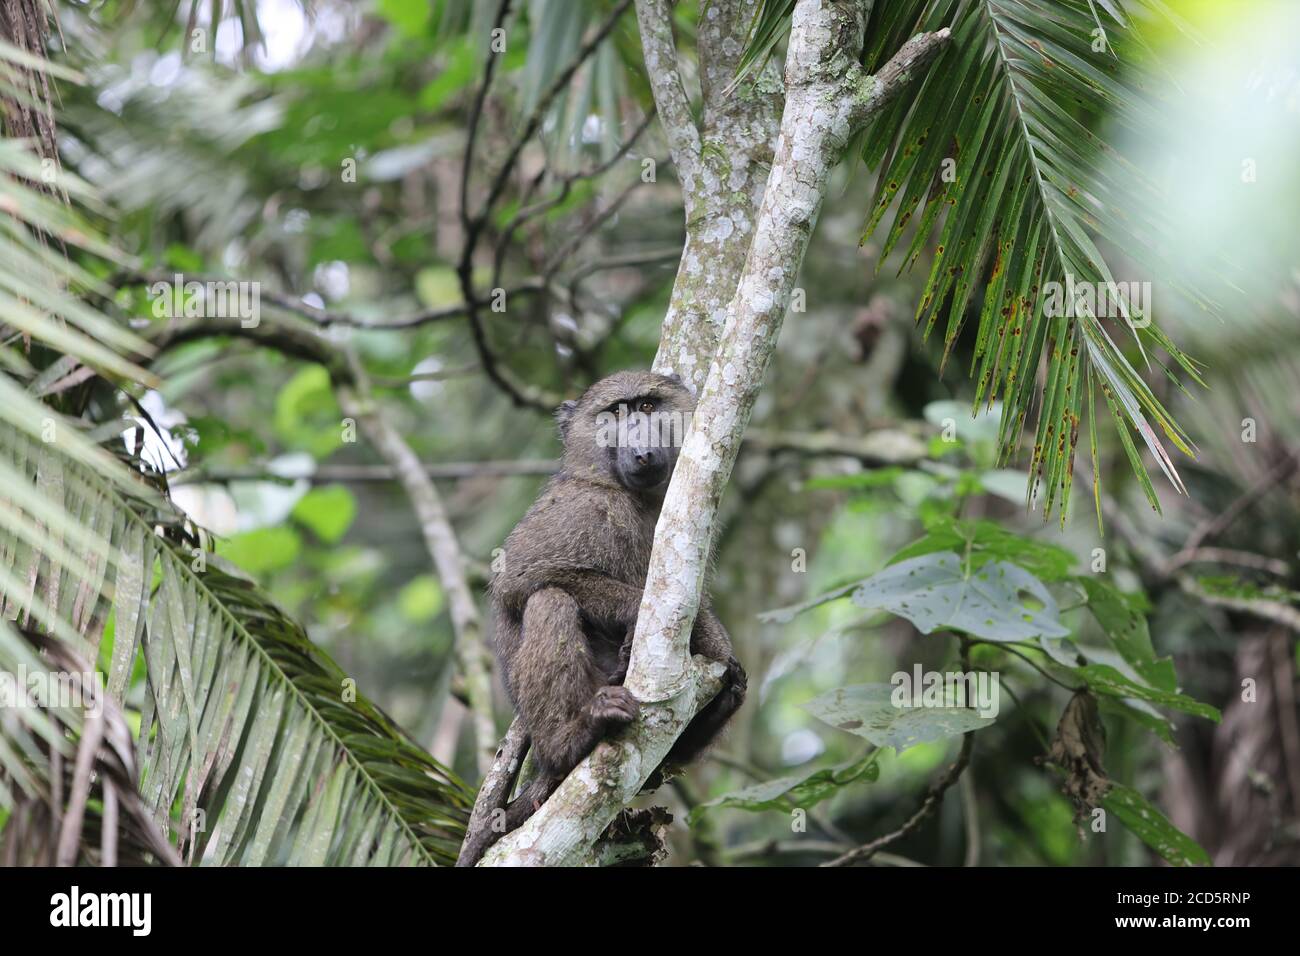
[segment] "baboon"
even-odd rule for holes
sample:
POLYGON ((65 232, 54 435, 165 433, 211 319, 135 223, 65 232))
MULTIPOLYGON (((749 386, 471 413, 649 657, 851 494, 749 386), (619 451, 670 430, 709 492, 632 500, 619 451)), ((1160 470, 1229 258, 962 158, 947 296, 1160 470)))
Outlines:
MULTIPOLYGON (((528 732, 541 780, 528 794, 534 803, 545 797, 608 732, 637 718, 638 702, 622 684, 626 673, 657 521, 694 399, 678 379, 649 372, 623 371, 596 382, 576 401, 565 401, 556 414, 564 449, 561 467, 505 542, 502 568, 490 585, 496 628, 496 650, 507 691, 528 732)), ((685 763, 711 742, 744 699, 747 677, 732 653, 730 637, 713 610, 706 590, 694 625, 690 651, 728 665, 723 689, 693 720, 668 755, 669 762, 685 763)))

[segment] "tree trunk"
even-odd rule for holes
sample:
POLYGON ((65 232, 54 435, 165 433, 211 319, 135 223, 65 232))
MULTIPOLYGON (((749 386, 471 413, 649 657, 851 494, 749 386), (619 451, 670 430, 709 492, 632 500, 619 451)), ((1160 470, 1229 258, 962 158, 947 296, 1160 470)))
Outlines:
POLYGON ((785 66, 785 95, 780 130, 751 238, 748 227, 752 180, 767 151, 765 116, 774 115, 782 95, 769 74, 760 74, 736 104, 727 103, 724 92, 740 53, 745 4, 719 1, 706 6, 698 44, 704 99, 704 135, 694 126, 676 65, 667 0, 638 0, 637 9, 655 99, 684 187, 688 237, 655 365, 659 370, 675 370, 699 390, 698 405, 663 505, 625 684, 643 704, 641 719, 619 736, 598 746, 530 820, 490 849, 482 865, 567 865, 595 862, 591 846, 654 771, 686 724, 717 693, 723 667, 690 656, 688 642, 700 598, 719 503, 782 323, 833 168, 849 139, 939 53, 949 32, 917 35, 875 76, 864 75, 859 63, 870 0, 798 0, 785 66))

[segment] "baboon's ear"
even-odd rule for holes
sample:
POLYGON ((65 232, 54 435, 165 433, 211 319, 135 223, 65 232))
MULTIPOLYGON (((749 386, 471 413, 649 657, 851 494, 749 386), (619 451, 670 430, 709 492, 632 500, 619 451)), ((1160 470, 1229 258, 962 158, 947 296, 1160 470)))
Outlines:
POLYGON ((556 409, 555 416, 559 429, 562 440, 566 438, 568 430, 578 406, 576 401, 570 400, 566 400, 556 409))

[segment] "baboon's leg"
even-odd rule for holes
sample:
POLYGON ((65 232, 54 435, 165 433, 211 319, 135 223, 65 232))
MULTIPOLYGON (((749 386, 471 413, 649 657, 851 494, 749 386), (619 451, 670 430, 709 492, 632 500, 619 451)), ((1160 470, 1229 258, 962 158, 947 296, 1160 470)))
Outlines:
POLYGON ((521 791, 516 797, 501 808, 502 816, 498 819, 494 813, 492 825, 468 834, 456 863, 457 867, 475 867, 490 847, 507 834, 514 831, 530 818, 560 783, 561 779, 538 773, 521 791))
POLYGON ((543 773, 534 778, 506 808, 505 819, 505 831, 510 832, 522 825, 545 802, 563 780, 543 773))
POLYGON ((584 633, 578 602, 565 591, 550 587, 533 594, 527 602, 523 617, 521 645, 511 666, 515 700, 528 731, 538 763, 545 775, 562 779, 593 748, 610 727, 632 721, 638 712, 635 699, 622 686, 609 686, 594 661, 584 633))

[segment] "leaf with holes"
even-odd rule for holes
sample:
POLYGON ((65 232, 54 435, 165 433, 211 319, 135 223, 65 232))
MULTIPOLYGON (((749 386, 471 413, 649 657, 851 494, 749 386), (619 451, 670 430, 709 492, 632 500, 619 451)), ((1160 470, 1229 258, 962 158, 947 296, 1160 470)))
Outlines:
POLYGON ((839 688, 828 692, 802 705, 803 709, 818 719, 839 729, 861 736, 880 747, 891 746, 899 753, 919 743, 955 736, 990 725, 996 718, 981 716, 978 711, 959 706, 954 695, 944 694, 944 706, 898 706, 895 702, 895 688, 888 684, 865 684, 839 688))
POLYGON ((1058 620, 1056 603, 1041 581, 1020 566, 996 560, 972 571, 955 552, 945 551, 922 555, 890 566, 863 582, 852 594, 853 603, 865 608, 882 608, 909 620, 926 635, 940 629, 954 629, 990 641, 1020 641, 1042 636, 1063 637, 1070 633, 1058 620))

